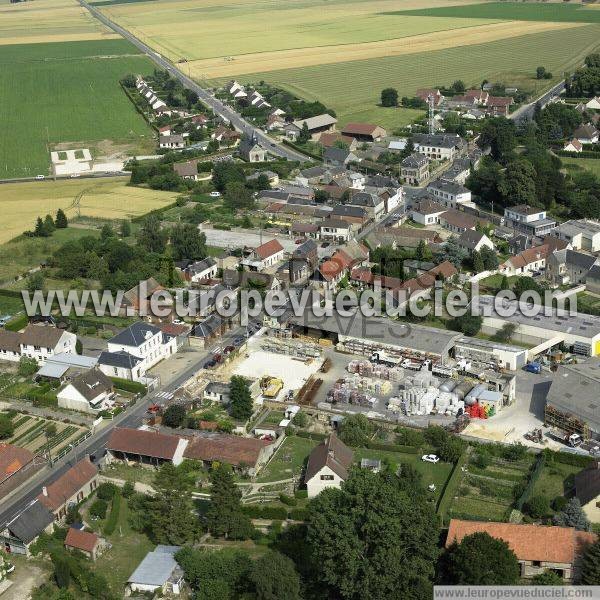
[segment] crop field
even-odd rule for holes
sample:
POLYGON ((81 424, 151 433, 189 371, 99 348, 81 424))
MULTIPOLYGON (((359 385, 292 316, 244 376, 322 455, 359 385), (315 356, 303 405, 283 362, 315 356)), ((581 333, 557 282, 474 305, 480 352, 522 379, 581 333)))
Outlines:
MULTIPOLYGON (((127 186, 128 178, 117 178, 89 180, 66 180, 8 184, 0 185, 0 204, 2 208, 4 220, 0 232, 0 243, 4 243, 33 228, 37 217, 49 214, 55 215, 59 208, 64 209, 68 218, 72 219, 78 215, 118 220, 141 215, 173 202, 178 195, 174 193, 127 186), (79 209, 74 206, 75 199, 79 197, 79 209)), ((0 248, 0 257, 3 250, 5 246, 0 248)))
POLYGON ((5 3, 0 6, 0 45, 53 42, 108 39, 119 37, 92 17, 89 12, 80 6, 76 0, 36 0, 35 2, 5 3))
POLYGON ((535 89, 536 81, 533 77, 536 67, 541 63, 556 76, 579 65, 585 56, 600 45, 600 25, 585 25, 572 29, 560 29, 468 46, 363 60, 276 71, 264 71, 239 77, 241 81, 249 82, 262 80, 283 87, 304 98, 321 100, 325 104, 334 108, 341 123, 358 120, 375 122, 389 128, 400 125, 407 120, 405 109, 386 109, 378 106, 380 90, 385 87, 397 87, 400 96, 412 96, 418 87, 448 84, 460 78, 468 85, 479 85, 483 79, 498 81, 524 88, 535 89))
POLYGON ((476 5, 447 6, 395 11, 388 14, 392 15, 434 17, 445 18, 457 18, 500 19, 526 21, 567 22, 600 23, 600 11, 594 8, 583 7, 579 4, 540 3, 494 2, 488 2, 476 5))
POLYGON ((124 40, 103 40, 56 43, 43 43, 19 45, 0 45, 0 69, 3 75, 3 84, 0 88, 0 120, 3 126, 3 134, 0 140, 0 178, 22 177, 48 174, 50 160, 49 147, 57 143, 72 143, 79 148, 92 146, 104 139, 147 150, 148 141, 152 139, 152 132, 121 89, 119 79, 127 73, 148 72, 151 68, 149 60, 138 52, 136 48, 124 40))

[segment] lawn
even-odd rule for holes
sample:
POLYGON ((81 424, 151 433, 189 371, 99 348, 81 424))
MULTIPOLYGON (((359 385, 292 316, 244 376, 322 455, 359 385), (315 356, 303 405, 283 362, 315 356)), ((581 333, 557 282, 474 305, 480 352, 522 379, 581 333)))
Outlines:
POLYGON ((563 157, 561 155, 560 159, 564 167, 573 174, 582 170, 586 170, 591 172, 600 178, 600 160, 594 159, 563 157))
POLYGON ((460 78, 468 85, 478 85, 485 79, 496 81, 541 93, 545 87, 555 84, 563 71, 572 69, 580 64, 584 57, 600 45, 600 25, 586 25, 577 28, 576 34, 571 30, 555 30, 464 46, 396 55, 316 66, 255 73, 241 76, 240 80, 247 82, 264 81, 287 89, 300 97, 312 100, 317 99, 336 110, 340 124, 361 116, 390 128, 402 126, 408 120, 404 109, 389 109, 378 106, 381 90, 386 87, 397 87, 400 96, 413 96, 418 87, 446 85, 460 78), (534 79, 535 68, 541 64, 555 74, 555 79, 541 83, 534 79))
POLYGON ((488 2, 476 5, 449 6, 398 11, 387 13, 389 15, 400 15, 404 17, 421 16, 425 17, 448 18, 500 19, 526 21, 600 23, 600 11, 593 8, 585 8, 578 4, 569 4, 529 2, 518 3, 514 2, 488 2))
POLYGON ((581 466, 576 466, 555 462, 544 466, 539 477, 534 486, 533 495, 545 495, 551 502, 555 497, 565 495, 574 487, 573 478, 575 474, 582 470, 581 466))
POLYGON ((5 81, 11 84, 0 86, 0 120, 4 126, 0 146, 0 178, 29 177, 49 173, 50 157, 49 152, 54 144, 62 143, 75 148, 94 148, 96 144, 108 139, 131 153, 148 152, 153 133, 119 86, 119 79, 129 73, 145 73, 151 70, 151 62, 126 40, 108 40, 6 45, 0 45, 0 67, 5 81))
POLYGON ((580 312, 597 315, 600 314, 600 297, 586 292, 582 292, 577 294, 577 307, 580 312))
POLYGON ((311 451, 319 442, 312 440, 296 436, 288 436, 277 451, 275 455, 264 469, 260 473, 256 481, 259 482, 271 482, 300 476, 303 467, 311 451))
POLYGON ((128 186, 129 177, 113 178, 86 180, 81 179, 7 184, 0 186, 0 201, 2 205, 5 222, 0 230, 0 244, 12 239, 25 231, 34 229, 36 217, 48 214, 55 216, 58 209, 62 207, 70 220, 80 216, 85 217, 103 218, 109 220, 122 220, 141 215, 174 202, 178 193, 158 191, 145 188, 128 186))
MULTIPOLYGON (((117 593, 117 597, 122 597, 128 579, 149 551, 154 550, 154 545, 147 537, 132 530, 128 522, 129 509, 127 501, 122 497, 118 523, 114 534, 107 538, 112 545, 92 566, 95 571, 105 576, 113 592, 117 593)), ((92 521, 93 527, 101 531, 104 522, 92 521)))
POLYGON ((129 466, 123 463, 115 462, 107 467, 104 473, 106 477, 141 483, 152 486, 156 472, 155 468, 150 468, 139 466, 129 466))

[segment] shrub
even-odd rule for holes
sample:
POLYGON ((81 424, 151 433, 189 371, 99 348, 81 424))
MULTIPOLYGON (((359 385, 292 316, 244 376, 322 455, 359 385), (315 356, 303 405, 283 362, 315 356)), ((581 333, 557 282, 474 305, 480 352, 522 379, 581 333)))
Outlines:
POLYGON ((554 511, 560 512, 564 509, 568 502, 567 498, 563 496, 556 496, 552 501, 551 505, 554 511))
POLYGON ((112 502, 111 511, 106 523, 104 530, 105 535, 112 535, 116 528, 119 518, 121 503, 121 496, 117 489, 117 492, 113 495, 112 502))
POLYGON ((294 494, 297 499, 304 499, 308 497, 308 491, 305 489, 301 490, 296 490, 295 494, 294 494))
POLYGON ((290 506, 295 506, 297 505, 297 501, 295 497, 292 497, 283 493, 279 493, 279 499, 282 503, 287 505, 290 506))
POLYGON ((108 505, 106 501, 100 499, 96 499, 92 504, 89 510, 90 515, 97 518, 104 519, 106 516, 108 505))
POLYGON ((422 432, 417 430, 405 427, 397 427, 396 431, 398 435, 397 436, 397 443, 401 445, 419 447, 423 446, 425 442, 424 436, 422 432))
POLYGON ((535 519, 545 518, 550 512, 550 505, 547 497, 543 495, 536 495, 526 502, 524 506, 525 510, 529 515, 535 519))
POLYGON ((295 508, 289 511, 289 518, 293 520, 300 521, 305 521, 308 517, 308 510, 303 508, 295 508))
POLYGON ((486 469, 490 465, 491 461, 491 456, 486 452, 480 449, 475 455, 472 460, 472 463, 477 467, 481 469, 486 469))
POLYGON ((130 481, 126 481, 122 489, 121 488, 121 493, 124 498, 130 498, 133 494, 135 490, 134 484, 130 481))
POLYGON ((108 501, 112 500, 114 496, 117 491, 117 487, 114 484, 107 482, 100 484, 97 489, 97 498, 103 500, 108 501))
POLYGON ((247 505, 241 507, 242 512, 249 517, 255 519, 283 520, 287 519, 288 512, 286 508, 277 506, 267 506, 247 505))
POLYGON ((125 391, 133 393, 145 394, 147 390, 146 391, 146 386, 138 382, 131 381, 124 379, 115 377, 111 377, 115 388, 125 391))

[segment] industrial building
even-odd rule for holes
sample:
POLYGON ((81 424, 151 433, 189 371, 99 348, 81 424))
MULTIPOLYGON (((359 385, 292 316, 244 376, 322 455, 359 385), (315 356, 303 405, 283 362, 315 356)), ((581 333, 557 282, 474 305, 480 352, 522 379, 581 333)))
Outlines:
POLYGON ((478 304, 483 320, 482 331, 486 333, 494 333, 498 331, 508 322, 518 326, 512 338, 520 342, 536 345, 529 352, 533 356, 562 343, 574 353, 585 356, 595 356, 600 354, 600 317, 581 313, 574 315, 567 314, 559 315, 556 310, 541 306, 537 314, 533 316, 525 314, 519 309, 517 301, 503 300, 502 306, 503 310, 512 310, 510 316, 503 316, 497 313, 494 304, 495 298, 491 296, 478 296, 478 304))
POLYGON ((456 341, 454 348, 454 355, 457 360, 464 359, 478 363, 488 368, 496 368, 516 371, 526 364, 528 356, 528 351, 524 348, 476 338, 466 337, 462 337, 456 341))

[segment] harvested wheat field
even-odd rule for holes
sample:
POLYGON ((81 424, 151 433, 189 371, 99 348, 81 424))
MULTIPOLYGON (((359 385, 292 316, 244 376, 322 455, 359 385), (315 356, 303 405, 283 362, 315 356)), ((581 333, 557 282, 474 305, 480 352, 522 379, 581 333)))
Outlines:
POLYGON ((74 0, 35 0, 35 2, 6 3, 0 6, 0 45, 92 40, 118 38, 119 36, 113 33, 102 25, 74 0))
POLYGON ((266 72, 285 69, 346 62, 383 57, 390 57, 476 45, 543 32, 577 28, 583 25, 578 23, 551 23, 510 21, 436 32, 396 39, 358 44, 350 44, 249 54, 236 57, 234 61, 224 62, 223 57, 191 62, 190 67, 193 76, 206 78, 229 77, 252 73, 257 71, 266 72))
POLYGON ((127 186, 128 177, 96 180, 67 180, 9 184, 0 185, 0 202, 3 212, 3 225, 0 229, 0 243, 5 243, 27 230, 33 229, 37 217, 55 213, 61 207, 70 219, 75 218, 79 213, 83 216, 111 219, 124 219, 144 214, 174 202, 177 193, 166 192, 127 186))

